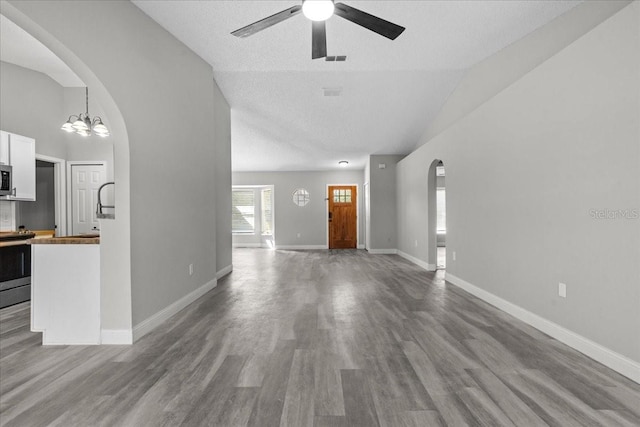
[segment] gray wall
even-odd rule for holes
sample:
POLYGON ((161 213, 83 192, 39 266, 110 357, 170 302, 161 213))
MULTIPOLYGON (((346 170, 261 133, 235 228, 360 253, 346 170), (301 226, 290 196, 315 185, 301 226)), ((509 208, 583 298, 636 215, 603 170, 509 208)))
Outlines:
POLYGON ((362 193, 363 185, 363 171, 347 171, 277 172, 233 172, 233 185, 274 185, 274 193, 275 241, 277 247, 327 247, 327 185, 338 184, 358 184, 358 191, 359 229, 362 234, 364 210, 362 193), (310 194, 310 202, 304 207, 299 207, 293 203, 292 194, 298 188, 306 188, 310 194), (296 237, 299 232, 301 237, 296 237))
POLYGON ((231 171, 231 128, 230 109, 228 104, 216 83, 214 81, 214 119, 215 141, 215 185, 216 197, 215 201, 216 215, 216 264, 218 272, 232 265, 231 207, 231 188, 232 184, 231 171))
POLYGON ((433 159, 443 159, 447 177, 447 272, 637 362, 640 358, 640 339, 638 333, 640 322, 640 219, 594 219, 591 209, 640 209, 640 65, 639 2, 634 2, 508 87, 398 163, 399 249, 425 262, 429 251, 426 246, 427 172, 433 159), (558 282, 567 283, 568 295, 565 300, 558 297, 558 282), (454 250, 458 254, 455 262, 450 255, 454 250))
POLYGON ((216 134, 214 120, 215 89, 211 67, 132 4, 128 2, 32 2, 10 1, 5 9, 17 23, 43 41, 88 84, 107 113, 113 127, 116 192, 116 219, 103 229, 101 249, 111 266, 103 277, 103 323, 115 329, 126 328, 128 310, 133 326, 138 324, 216 278, 215 159, 216 134), (188 264, 194 264, 194 275, 188 276, 188 264), (132 300, 127 308, 127 290, 132 300), (171 171, 171 180, 167 176, 167 166, 171 171))
POLYGON ((396 187, 396 164, 405 156, 399 155, 372 155, 369 159, 370 211, 368 217, 370 222, 367 227, 369 232, 369 250, 393 250, 397 248, 397 210, 396 187), (384 169, 379 169, 379 164, 386 164, 384 169))
POLYGON ((66 159, 67 151, 63 132, 59 131, 60 127, 67 117, 63 111, 64 99, 64 90, 59 84, 44 74, 11 64, 0 61, 0 129, 36 139, 36 153, 66 159))

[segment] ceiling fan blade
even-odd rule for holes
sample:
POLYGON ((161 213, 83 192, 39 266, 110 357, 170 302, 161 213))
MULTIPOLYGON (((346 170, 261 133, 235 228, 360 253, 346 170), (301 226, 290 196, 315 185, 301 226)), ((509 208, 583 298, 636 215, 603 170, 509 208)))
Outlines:
POLYGON ((312 59, 326 57, 327 53, 326 36, 326 25, 325 21, 312 21, 312 59))
POLYGON ((334 13, 339 16, 352 22, 368 29, 394 41, 406 28, 395 24, 342 3, 335 3, 335 9, 334 13))
POLYGON ((299 4, 290 8, 248 25, 232 32, 231 34, 238 37, 244 38, 252 35, 267 28, 283 21, 298 14, 302 11, 302 7, 299 4))

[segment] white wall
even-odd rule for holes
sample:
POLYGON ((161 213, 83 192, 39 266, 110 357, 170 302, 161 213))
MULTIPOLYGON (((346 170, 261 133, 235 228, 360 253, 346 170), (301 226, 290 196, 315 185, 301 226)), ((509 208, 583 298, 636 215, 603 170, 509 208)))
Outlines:
POLYGON ((359 229, 362 230, 364 210, 362 193, 363 185, 363 170, 355 171, 347 170, 341 171, 283 172, 233 172, 233 185, 274 185, 275 242, 277 247, 327 248, 328 233, 327 228, 327 185, 338 184, 357 184, 358 188, 359 229), (306 188, 310 194, 310 201, 305 207, 299 207, 293 203, 292 194, 298 188, 306 188), (301 237, 296 237, 299 232, 301 237))
POLYGON ((11 1, 3 4, 3 12, 46 45, 70 66, 90 87, 109 117, 113 130, 116 190, 116 219, 102 230, 101 251, 106 251, 111 266, 103 276, 103 322, 111 328, 120 329, 142 324, 203 286, 216 282, 215 147, 216 142, 214 106, 216 95, 211 67, 129 2, 81 2, 11 1), (194 264, 194 275, 188 276, 188 264, 194 264))
POLYGON ((640 209, 640 34, 640 3, 634 2, 511 85, 398 163, 399 233, 398 249, 427 263, 428 250, 426 246, 427 172, 433 159, 442 159, 446 168, 447 182, 447 273, 577 334, 614 353, 613 359, 640 361, 640 219, 593 219, 591 209, 640 209), (567 299, 558 298, 558 281, 568 284, 567 299), (454 250, 457 254, 456 262, 450 257, 454 250))

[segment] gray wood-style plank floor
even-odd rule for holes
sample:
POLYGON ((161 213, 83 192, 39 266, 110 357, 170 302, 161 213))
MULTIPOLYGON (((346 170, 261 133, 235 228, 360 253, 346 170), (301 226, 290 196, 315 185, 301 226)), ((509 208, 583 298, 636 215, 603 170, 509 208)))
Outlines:
POLYGON ((443 272, 429 273, 394 255, 371 255, 363 251, 280 251, 245 249, 234 251, 234 272, 219 282, 219 286, 131 346, 68 346, 42 347, 40 334, 29 332, 29 303, 0 310, 0 424, 4 426, 374 426, 636 426, 640 425, 640 386, 594 361, 442 280, 443 272))

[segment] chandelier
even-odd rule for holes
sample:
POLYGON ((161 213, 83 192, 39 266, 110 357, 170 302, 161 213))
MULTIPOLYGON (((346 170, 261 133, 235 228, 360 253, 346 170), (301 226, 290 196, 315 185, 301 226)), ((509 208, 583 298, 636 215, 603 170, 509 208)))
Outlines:
POLYGON ((62 125, 61 130, 71 133, 74 132, 82 136, 89 136, 93 133, 101 137, 106 137, 110 135, 108 128, 103 123, 101 118, 97 116, 91 119, 88 112, 88 86, 86 89, 86 112, 70 116, 66 122, 62 125))

